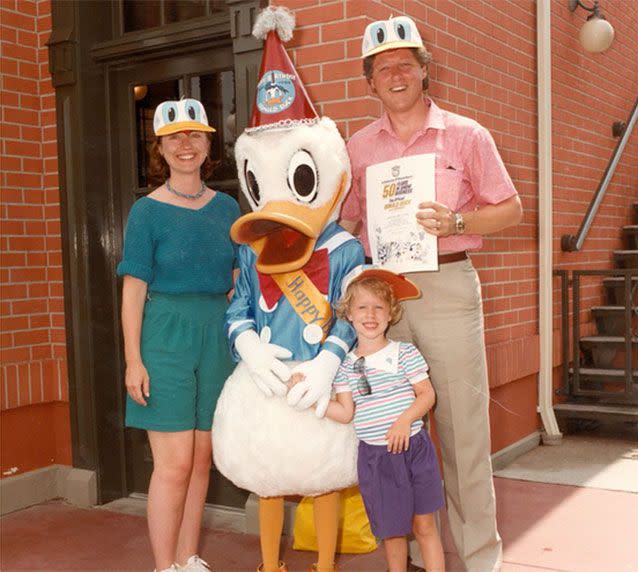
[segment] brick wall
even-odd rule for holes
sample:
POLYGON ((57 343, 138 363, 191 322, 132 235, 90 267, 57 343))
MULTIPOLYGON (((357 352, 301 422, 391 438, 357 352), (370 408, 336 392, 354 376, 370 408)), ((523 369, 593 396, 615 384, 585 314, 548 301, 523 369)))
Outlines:
MULTIPOLYGON (((3 412, 37 404, 68 401, 60 227, 60 211, 57 172, 57 153, 54 93, 48 71, 48 53, 46 45, 51 30, 50 1, 4 0, 0 3, 0 33, 1 41, 0 78, 2 93, 2 126, 0 156, 2 171, 0 182, 0 262, 1 300, 0 304, 2 364, 0 371, 0 402, 3 412)), ((3 466, 10 461, 4 453, 3 466)))

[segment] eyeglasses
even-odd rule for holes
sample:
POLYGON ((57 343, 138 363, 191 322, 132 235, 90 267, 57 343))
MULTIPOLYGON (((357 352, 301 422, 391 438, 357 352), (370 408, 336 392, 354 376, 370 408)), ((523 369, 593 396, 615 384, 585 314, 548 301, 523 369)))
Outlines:
POLYGON ((358 382, 357 388, 360 395, 366 396, 371 394, 371 387, 366 375, 365 370, 365 357, 360 357, 354 362, 353 367, 354 372, 360 376, 358 382))

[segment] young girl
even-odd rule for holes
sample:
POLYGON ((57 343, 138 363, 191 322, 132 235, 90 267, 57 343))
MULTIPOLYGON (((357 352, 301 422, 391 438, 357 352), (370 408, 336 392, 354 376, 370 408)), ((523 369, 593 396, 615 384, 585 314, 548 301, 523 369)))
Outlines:
POLYGON ((445 571, 443 550, 433 515, 444 504, 439 469, 435 449, 423 425, 422 417, 434 406, 435 397, 424 359, 412 344, 394 342, 386 338, 387 328, 399 320, 401 311, 399 300, 418 297, 419 291, 415 285, 401 276, 379 269, 368 268, 351 280, 336 314, 350 321, 358 334, 357 346, 345 358, 335 378, 336 401, 331 401, 327 411, 328 418, 348 424, 354 416, 355 430, 360 440, 358 456, 358 475, 360 488, 373 533, 383 539, 389 572, 405 572, 407 564, 407 535, 413 532, 421 550, 426 569, 430 572, 445 571))

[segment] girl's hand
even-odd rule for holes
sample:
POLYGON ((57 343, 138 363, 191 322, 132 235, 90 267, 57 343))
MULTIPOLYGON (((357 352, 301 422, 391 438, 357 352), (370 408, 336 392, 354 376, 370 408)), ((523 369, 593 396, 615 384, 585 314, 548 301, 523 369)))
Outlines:
POLYGON ((150 395, 150 379, 147 370, 141 361, 127 364, 125 376, 125 381, 128 394, 135 402, 143 406, 148 405, 146 400, 150 395))
POLYGON ((393 424, 385 435, 388 442, 387 451, 395 454, 403 452, 408 450, 411 430, 411 424, 408 419, 403 418, 401 415, 393 424))
POLYGON ((292 389, 293 387, 305 379, 306 375, 301 372, 297 372, 292 374, 288 382, 287 381, 288 390, 292 389))

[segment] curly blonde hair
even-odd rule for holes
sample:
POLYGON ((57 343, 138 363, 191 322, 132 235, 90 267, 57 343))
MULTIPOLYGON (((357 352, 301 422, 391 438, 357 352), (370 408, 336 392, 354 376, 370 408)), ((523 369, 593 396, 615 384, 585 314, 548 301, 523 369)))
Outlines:
POLYGON ((374 277, 366 277, 358 280, 354 279, 348 286, 345 294, 339 301, 336 310, 336 314, 338 318, 348 320, 347 315, 354 298, 359 290, 365 290, 380 298, 388 304, 390 309, 390 325, 396 324, 400 319, 402 315, 402 308, 399 301, 395 297, 392 287, 384 280, 374 277))

